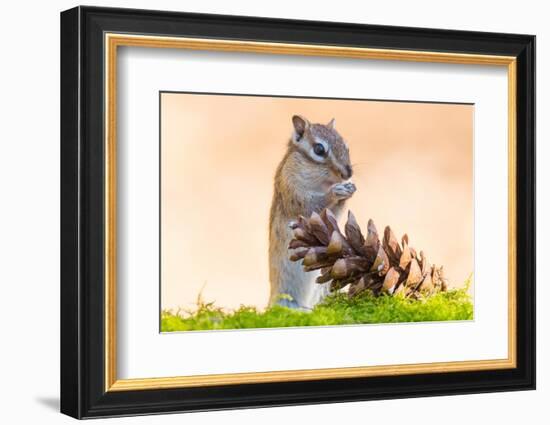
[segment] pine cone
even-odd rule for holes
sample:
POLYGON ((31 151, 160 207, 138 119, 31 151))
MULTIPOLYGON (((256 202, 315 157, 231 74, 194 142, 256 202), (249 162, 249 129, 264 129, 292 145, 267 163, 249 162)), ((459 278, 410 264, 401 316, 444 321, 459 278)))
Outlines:
POLYGON ((313 212, 310 218, 300 217, 290 224, 294 236, 289 245, 291 261, 301 261, 305 271, 321 270, 321 274, 315 281, 320 284, 330 282, 330 291, 337 291, 349 285, 348 294, 352 297, 368 289, 376 295, 385 294, 395 295, 399 294, 416 299, 440 291, 446 291, 447 286, 442 267, 437 267, 430 264, 422 251, 417 254, 416 250, 409 246, 408 236, 404 234, 400 244, 389 226, 385 228, 382 241, 373 222, 369 220, 365 239, 353 214, 349 211, 343 234, 340 230, 335 216, 329 209, 325 209, 319 214, 313 212))

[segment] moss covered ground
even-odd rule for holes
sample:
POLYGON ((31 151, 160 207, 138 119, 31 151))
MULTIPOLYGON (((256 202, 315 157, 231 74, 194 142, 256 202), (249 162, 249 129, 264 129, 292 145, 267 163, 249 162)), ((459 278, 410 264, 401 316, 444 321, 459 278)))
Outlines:
POLYGON ((467 289, 468 283, 464 288, 454 289, 436 294, 424 299, 415 300, 397 296, 374 296, 369 292, 365 292, 351 299, 344 293, 335 294, 328 297, 311 311, 299 311, 280 306, 275 306, 261 310, 246 305, 234 310, 227 310, 213 304, 199 301, 195 312, 161 312, 161 332, 208 330, 262 328, 316 326, 392 323, 434 321, 465 320, 473 320, 473 305, 467 289))

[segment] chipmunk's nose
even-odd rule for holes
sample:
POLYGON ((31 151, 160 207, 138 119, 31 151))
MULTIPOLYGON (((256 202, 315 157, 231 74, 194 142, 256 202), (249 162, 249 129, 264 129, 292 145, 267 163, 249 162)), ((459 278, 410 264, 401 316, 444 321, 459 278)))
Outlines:
POLYGON ((353 173, 352 169, 350 165, 346 165, 345 168, 345 172, 342 173, 342 177, 343 179, 347 179, 351 178, 351 177, 353 173))

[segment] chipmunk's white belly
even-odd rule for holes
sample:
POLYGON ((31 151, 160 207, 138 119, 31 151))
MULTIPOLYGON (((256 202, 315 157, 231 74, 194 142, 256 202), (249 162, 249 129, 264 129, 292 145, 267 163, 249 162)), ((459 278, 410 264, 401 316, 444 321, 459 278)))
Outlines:
POLYGON ((304 272, 301 262, 290 262, 289 257, 290 252, 287 247, 292 237, 290 229, 284 239, 277 242, 278 247, 273 251, 278 251, 278 255, 271 255, 271 277, 273 282, 270 304, 276 303, 290 307, 310 309, 324 298, 328 293, 328 289, 326 284, 319 284, 314 281, 319 276, 320 272, 304 272))
MULTIPOLYGON (((312 307, 322 301, 330 292, 330 282, 321 284, 317 283, 313 280, 313 287, 311 291, 309 304, 312 307)), ((321 274, 318 272, 314 274, 315 278, 321 274)))

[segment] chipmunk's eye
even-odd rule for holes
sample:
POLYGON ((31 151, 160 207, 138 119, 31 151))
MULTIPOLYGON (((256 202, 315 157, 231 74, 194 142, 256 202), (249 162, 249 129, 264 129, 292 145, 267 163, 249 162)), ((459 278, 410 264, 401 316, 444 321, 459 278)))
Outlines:
POLYGON ((313 148, 315 154, 322 157, 326 155, 326 151, 324 146, 322 144, 318 143, 316 143, 313 148))

